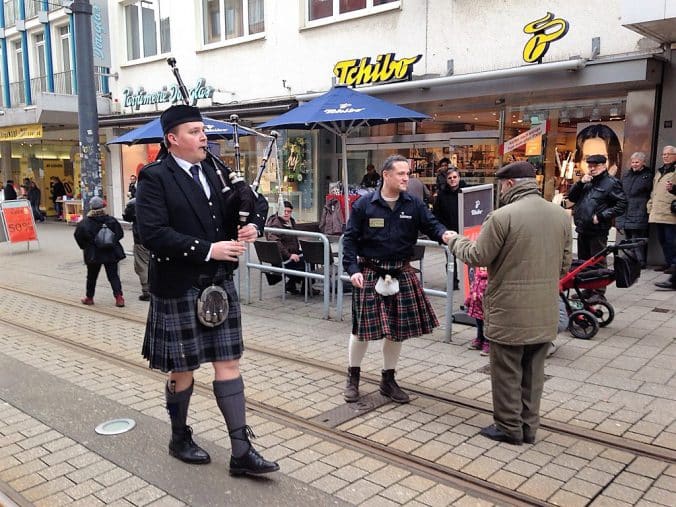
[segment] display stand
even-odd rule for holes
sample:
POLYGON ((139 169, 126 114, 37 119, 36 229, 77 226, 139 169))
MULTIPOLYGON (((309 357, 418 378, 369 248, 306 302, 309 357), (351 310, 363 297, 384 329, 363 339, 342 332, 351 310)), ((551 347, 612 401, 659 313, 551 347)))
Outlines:
POLYGON ((72 200, 65 200, 62 202, 64 219, 67 224, 76 225, 82 218, 82 213, 83 205, 82 200, 72 200))
MULTIPOLYGON (((469 187, 464 187, 458 197, 458 232, 472 240, 476 240, 479 235, 482 225, 488 214, 493 211, 494 195, 494 184, 485 184, 469 187)), ((473 267, 471 274, 469 266, 463 264, 463 269, 459 269, 459 279, 463 297, 462 301, 466 300, 466 295, 469 294, 470 282, 473 277, 473 267)), ((453 322, 475 326, 477 322, 463 310, 453 314, 453 322)))
POLYGON ((27 247, 27 251, 30 251, 30 241, 37 241, 39 245, 32 207, 27 200, 11 200, 0 202, 0 219, 1 225, 0 242, 5 241, 13 244, 18 243, 25 242, 27 247))

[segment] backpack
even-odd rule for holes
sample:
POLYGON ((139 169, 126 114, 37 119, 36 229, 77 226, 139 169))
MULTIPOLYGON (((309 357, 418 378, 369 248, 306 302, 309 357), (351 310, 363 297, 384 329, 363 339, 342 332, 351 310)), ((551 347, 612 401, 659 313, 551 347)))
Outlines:
POLYGON ((103 224, 96 235, 94 239, 94 243, 97 248, 104 249, 110 249, 114 247, 116 242, 115 233, 105 224, 103 224))

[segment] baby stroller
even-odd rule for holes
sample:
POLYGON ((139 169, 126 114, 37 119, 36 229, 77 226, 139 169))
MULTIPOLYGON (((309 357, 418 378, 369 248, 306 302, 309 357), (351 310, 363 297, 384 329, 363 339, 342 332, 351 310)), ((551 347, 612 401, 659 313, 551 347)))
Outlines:
POLYGON ((568 329, 575 338, 590 339, 597 334, 599 327, 604 327, 611 323, 615 314, 613 306, 604 298, 594 293, 594 289, 604 288, 614 282, 620 288, 628 288, 640 277, 641 264, 635 249, 642 247, 647 243, 647 239, 634 239, 622 241, 612 246, 608 246, 588 260, 582 261, 576 260, 567 274, 559 280, 559 292, 569 318, 568 329), (598 266, 611 252, 614 258, 613 269, 609 269, 598 266), (571 289, 577 297, 569 297, 571 289))

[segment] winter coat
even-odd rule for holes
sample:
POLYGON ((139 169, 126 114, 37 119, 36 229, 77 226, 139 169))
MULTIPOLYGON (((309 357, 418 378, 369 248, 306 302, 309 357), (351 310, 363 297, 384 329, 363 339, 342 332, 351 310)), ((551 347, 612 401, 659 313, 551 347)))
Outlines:
POLYGON ((445 186, 438 194, 435 200, 433 208, 433 213, 438 220, 450 230, 458 232, 458 196, 467 185, 465 181, 460 180, 459 186, 456 190, 452 190, 449 186, 445 186))
POLYGON ((620 181, 604 171, 585 184, 580 180, 572 186, 568 194, 567 199, 575 204, 573 211, 575 227, 577 232, 589 235, 606 235, 612 225, 613 218, 621 215, 626 211, 627 201, 620 181), (597 216, 598 224, 593 224, 593 215, 597 216))
MULTIPOLYGON (((271 241, 278 241, 282 255, 284 261, 288 260, 292 254, 301 254, 298 238, 297 236, 283 234, 266 233, 266 238, 271 241)), ((268 220, 266 226, 267 227, 283 229, 295 229, 295 220, 292 218, 287 222, 277 215, 273 215, 268 220)))
POLYGON ((337 235, 343 233, 343 226, 340 205, 338 199, 331 199, 325 204, 319 223, 319 230, 323 233, 329 235, 337 235))
POLYGON ((572 235, 570 219, 561 207, 542 198, 539 193, 536 181, 530 179, 519 182, 504 194, 503 199, 506 204, 488 215, 475 242, 463 236, 456 236, 450 240, 449 246, 458 259, 472 266, 486 266, 488 271, 488 281, 483 301, 485 334, 488 339, 506 345, 523 345, 549 342, 555 340, 559 318, 559 301, 558 280, 569 270, 572 255, 571 250, 572 235))
POLYGON ((670 208, 671 202, 675 199, 666 188, 666 184, 669 180, 676 186, 676 164, 671 164, 660 167, 655 173, 651 197, 647 204, 647 208, 649 213, 649 223, 676 224, 676 214, 671 213, 670 208))
POLYGON ((74 235, 76 241, 79 247, 83 250, 84 260, 85 264, 108 264, 118 262, 126 257, 124 250, 120 242, 124 235, 123 229, 120 224, 114 217, 105 214, 94 216, 87 216, 81 221, 77 225, 74 235), (115 235, 116 243, 114 247, 103 249, 96 247, 93 241, 104 223, 115 235))
POLYGON ((16 200, 17 198, 17 194, 15 189, 13 185, 9 183, 8 182, 5 186, 4 191, 4 199, 7 200, 16 200))
POLYGON ((653 185, 653 174, 651 170, 645 166, 639 171, 629 170, 622 179, 622 184, 625 195, 627 199, 627 208, 624 214, 616 218, 616 227, 621 230, 625 230, 648 229, 648 220, 647 201, 649 200, 653 185))
POLYGON ((474 278, 470 287, 470 292, 465 301, 465 305, 466 311, 469 316, 480 320, 484 319, 483 299, 487 284, 487 274, 485 270, 474 270, 474 278))
POLYGON ((122 217, 126 221, 132 223, 132 230, 134 242, 136 244, 141 244, 141 240, 140 235, 138 231, 138 226, 136 218, 136 201, 135 197, 129 200, 126 205, 122 217))

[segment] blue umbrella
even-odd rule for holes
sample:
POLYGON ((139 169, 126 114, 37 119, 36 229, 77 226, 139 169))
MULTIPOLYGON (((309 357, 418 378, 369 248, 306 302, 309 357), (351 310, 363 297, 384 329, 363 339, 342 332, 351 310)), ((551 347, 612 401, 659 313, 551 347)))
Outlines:
POLYGON ((346 138, 351 132, 360 127, 400 121, 419 121, 429 118, 429 116, 354 90, 343 86, 336 86, 324 94, 276 118, 257 126, 261 128, 311 129, 322 127, 341 137, 343 166, 342 171, 345 196, 345 208, 346 218, 349 218, 349 194, 348 190, 346 138))
MULTIPOLYGON (((160 123, 160 119, 156 118, 148 123, 110 141, 106 144, 124 144, 128 145, 160 143, 163 138, 162 128, 160 123)), ((217 138, 232 137, 234 132, 234 124, 205 117, 204 116, 205 132, 208 138, 217 138)), ((240 126, 237 133, 241 136, 249 135, 251 131, 240 126)))

